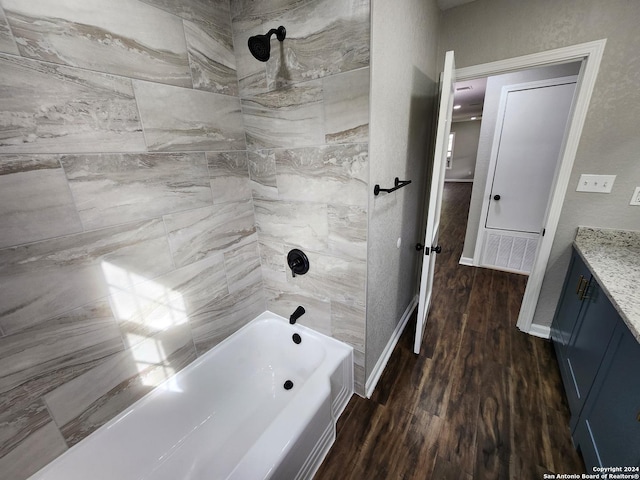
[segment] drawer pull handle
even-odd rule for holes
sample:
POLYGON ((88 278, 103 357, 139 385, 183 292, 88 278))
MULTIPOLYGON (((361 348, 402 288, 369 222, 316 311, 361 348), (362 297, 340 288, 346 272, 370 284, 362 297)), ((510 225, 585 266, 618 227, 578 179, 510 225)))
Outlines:
POLYGON ((579 297, 581 301, 587 299, 589 299, 588 292, 590 285, 590 284, 589 280, 585 279, 584 280, 584 285, 580 293, 579 297))
POLYGON ((639 423, 640 421, 640 410, 637 414, 636 419, 639 423))
POLYGON ((584 276, 582 275, 580 275, 576 290, 576 294, 579 295, 580 293, 580 288, 582 284, 583 279, 584 281, 584 276))

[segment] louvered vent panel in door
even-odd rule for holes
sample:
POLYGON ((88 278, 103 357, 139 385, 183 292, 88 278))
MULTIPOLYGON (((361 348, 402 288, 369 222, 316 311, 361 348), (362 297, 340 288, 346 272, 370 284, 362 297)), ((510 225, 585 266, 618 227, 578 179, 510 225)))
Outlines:
POLYGON ((537 236, 533 238, 512 235, 507 232, 496 233, 489 230, 485 236, 486 241, 482 261, 482 266, 492 267, 525 273, 529 273, 532 268, 538 241, 537 236))

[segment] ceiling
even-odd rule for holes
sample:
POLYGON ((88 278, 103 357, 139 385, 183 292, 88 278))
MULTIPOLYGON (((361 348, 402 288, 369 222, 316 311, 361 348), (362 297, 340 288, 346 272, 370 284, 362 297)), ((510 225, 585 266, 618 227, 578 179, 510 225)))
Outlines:
POLYGON ((461 5, 468 3, 470 3, 476 0, 437 0, 438 7, 442 10, 446 10, 461 5))
POLYGON ((455 83, 454 90, 454 105, 460 105, 460 108, 453 111, 452 121, 465 121, 470 120, 473 116, 480 118, 482 114, 487 78, 474 79, 455 83))

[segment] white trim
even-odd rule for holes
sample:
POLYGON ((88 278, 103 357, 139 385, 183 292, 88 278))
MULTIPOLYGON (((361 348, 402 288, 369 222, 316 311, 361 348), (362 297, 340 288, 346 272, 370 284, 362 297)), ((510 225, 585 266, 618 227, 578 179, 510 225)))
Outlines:
POLYGON ((475 266, 474 263, 474 259, 470 257, 461 256, 459 263, 460 265, 469 266, 475 266))
POLYGON ((460 81, 500 74, 544 65, 583 61, 576 91, 576 98, 565 142, 558 172, 550 199, 549 211, 545 226, 546 234, 541 240, 531 273, 525 291, 516 327, 525 332, 529 332, 532 327, 532 322, 543 282, 571 172, 605 46, 606 39, 595 41, 489 63, 463 68, 456 70, 456 80, 460 81))
POLYGON ((544 326, 536 324, 531 324, 528 333, 534 336, 546 339, 549 339, 551 335, 551 330, 550 326, 544 326))
POLYGON ((445 178, 445 183, 450 182, 469 183, 473 183, 474 181, 474 179, 449 179, 445 178))
POLYGON ((408 321, 418 304, 418 295, 415 295, 407 307, 401 319, 389 340, 365 384, 365 392, 366 398, 370 398, 373 393, 378 382, 404 329, 408 321))

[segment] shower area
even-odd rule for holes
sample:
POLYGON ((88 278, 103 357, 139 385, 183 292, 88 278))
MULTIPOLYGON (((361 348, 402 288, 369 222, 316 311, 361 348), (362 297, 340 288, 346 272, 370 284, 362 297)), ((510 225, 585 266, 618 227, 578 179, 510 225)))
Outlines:
POLYGON ((400 79, 384 66, 408 53, 393 51, 405 42, 428 43, 409 31, 395 33, 397 45, 371 34, 402 9, 381 4, 373 18, 370 0, 207 1, 201 0, 66 0, 62 2, 0 0, 0 395, 0 470, 11 480, 23 480, 267 309, 287 318, 301 304, 307 310, 299 323, 354 346, 355 391, 364 396, 368 377, 415 293, 419 267, 413 244, 419 235, 434 86, 435 42, 424 67, 412 65, 400 79), (413 180, 411 187, 373 199, 373 183, 389 184, 396 176, 413 180), (310 266, 307 274, 293 276, 286 257, 293 248, 305 252, 310 266), (406 129, 389 114, 388 101, 399 105, 402 94, 409 110, 406 129), (377 94, 370 70, 372 46, 377 40, 381 66, 377 94))

